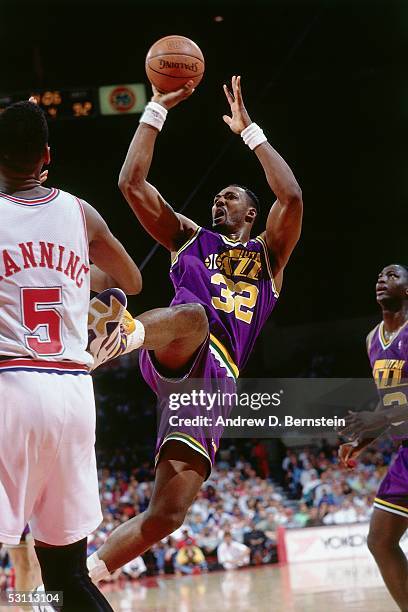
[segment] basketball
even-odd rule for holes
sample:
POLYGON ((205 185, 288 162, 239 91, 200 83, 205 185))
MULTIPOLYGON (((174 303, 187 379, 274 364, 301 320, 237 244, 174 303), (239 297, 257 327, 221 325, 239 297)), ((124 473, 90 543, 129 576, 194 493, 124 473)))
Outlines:
POLYGON ((171 35, 160 39, 151 46, 146 57, 145 65, 147 77, 152 84, 162 93, 174 91, 182 87, 190 80, 194 80, 194 88, 199 84, 204 74, 204 57, 198 45, 191 40, 183 36, 175 35, 171 35))

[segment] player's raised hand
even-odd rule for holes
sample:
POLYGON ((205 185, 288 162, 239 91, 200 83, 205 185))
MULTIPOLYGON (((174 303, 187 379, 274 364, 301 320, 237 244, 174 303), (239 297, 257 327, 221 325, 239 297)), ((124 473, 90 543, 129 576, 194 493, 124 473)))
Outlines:
POLYGON ((153 94, 152 101, 156 102, 160 104, 168 110, 183 101, 190 97, 195 90, 194 87, 194 83, 191 79, 181 88, 177 90, 172 92, 164 93, 159 92, 155 86, 152 86, 153 94))
POLYGON ((241 87, 241 76, 233 76, 231 82, 231 91, 225 83, 223 86, 224 92, 229 103, 231 111, 231 116, 225 115, 224 114, 223 119, 234 133, 240 134, 242 130, 249 126, 252 122, 246 109, 243 101, 241 87))

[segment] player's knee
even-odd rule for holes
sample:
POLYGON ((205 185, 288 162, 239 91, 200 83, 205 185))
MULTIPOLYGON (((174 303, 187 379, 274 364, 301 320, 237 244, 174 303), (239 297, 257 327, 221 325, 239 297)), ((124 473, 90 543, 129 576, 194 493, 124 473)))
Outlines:
POLYGON ((27 553, 23 554, 16 555, 13 559, 13 563, 15 567, 17 573, 28 573, 34 568, 34 564, 30 558, 27 553))
POLYGON ((388 550, 393 547, 398 546, 398 541, 392 538, 390 538, 388 534, 383 532, 370 530, 370 531, 367 537, 367 544, 368 548, 371 553, 375 558, 381 556, 382 552, 388 550))
POLYGON ((187 512, 187 508, 177 507, 177 508, 158 510, 152 509, 147 511, 144 523, 144 529, 151 533, 153 538, 162 539, 168 536, 182 526, 187 512))

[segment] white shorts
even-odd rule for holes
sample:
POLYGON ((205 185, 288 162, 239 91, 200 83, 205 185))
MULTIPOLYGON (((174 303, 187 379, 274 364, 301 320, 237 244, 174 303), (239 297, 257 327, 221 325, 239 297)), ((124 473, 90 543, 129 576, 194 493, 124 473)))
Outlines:
POLYGON ((30 371, 1 371, 0 376, 0 542, 7 544, 18 544, 26 524, 29 523, 34 539, 56 546, 71 544, 89 535, 100 523, 102 519, 99 496, 95 451, 95 406, 92 380, 90 375, 61 374, 30 371))

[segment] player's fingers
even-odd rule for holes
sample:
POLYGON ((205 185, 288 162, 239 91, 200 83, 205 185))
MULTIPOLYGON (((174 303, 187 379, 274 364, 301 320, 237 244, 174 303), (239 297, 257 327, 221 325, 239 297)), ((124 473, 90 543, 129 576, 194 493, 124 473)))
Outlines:
POLYGON ((349 425, 345 427, 340 431, 340 432, 342 436, 347 436, 353 433, 354 428, 353 425, 349 425))
POLYGON ((234 75, 232 78, 231 85, 232 83, 232 89, 234 97, 235 99, 237 95, 237 77, 234 75))
POLYGON ((195 90, 194 85, 194 81, 191 80, 187 82, 182 89, 185 98, 191 95, 193 94, 195 90))
POLYGON ((40 183, 42 184, 47 180, 48 176, 48 170, 44 170, 40 175, 40 183))
POLYGON ((36 104, 38 104, 37 98, 34 96, 30 96, 29 101, 30 102, 36 104))
POLYGON ((231 125, 232 119, 232 118, 227 115, 223 115, 223 119, 225 123, 229 126, 231 125))
POLYGON ((224 84, 223 87, 224 92, 230 105, 232 105, 234 101, 233 95, 232 94, 228 88, 226 84, 224 84))
POLYGON ((238 101, 242 103, 242 99, 241 80, 241 76, 237 76, 236 79, 236 97, 238 101))

